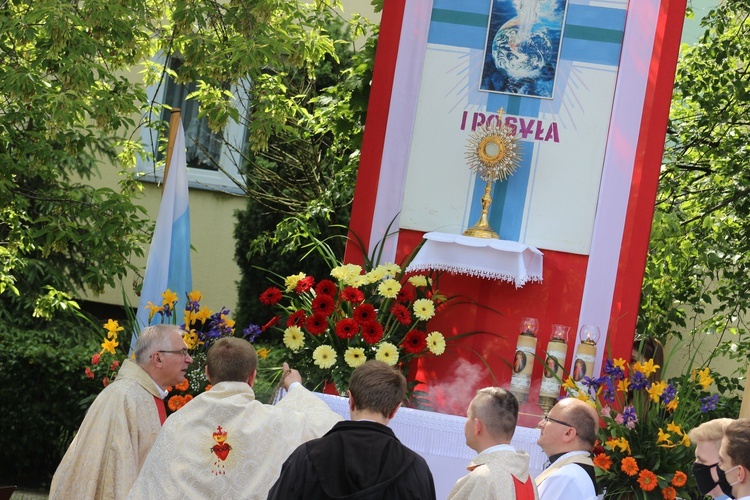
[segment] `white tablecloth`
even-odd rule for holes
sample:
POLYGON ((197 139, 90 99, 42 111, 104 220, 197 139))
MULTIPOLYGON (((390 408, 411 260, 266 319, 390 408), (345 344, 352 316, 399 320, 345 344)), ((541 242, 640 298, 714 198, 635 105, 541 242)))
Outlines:
MULTIPOLYGON (((445 499, 455 482, 467 473, 466 467, 476 453, 465 444, 464 425, 467 418, 407 408, 401 408, 389 425, 402 443, 425 458, 432 472, 435 483, 438 499, 445 499)), ((539 436, 539 429, 533 428, 517 427, 511 443, 516 449, 526 451, 531 456, 530 471, 534 478, 541 472, 547 457, 536 443, 539 436)), ((337 413, 346 419, 350 419, 348 402, 348 398, 324 394, 316 394, 322 399, 337 413)))
POLYGON ((513 241, 479 238, 447 233, 429 232, 424 235, 425 242, 406 270, 411 271, 437 270, 491 279, 504 280, 515 284, 517 289, 529 282, 541 282, 543 275, 543 253, 534 247, 513 241))

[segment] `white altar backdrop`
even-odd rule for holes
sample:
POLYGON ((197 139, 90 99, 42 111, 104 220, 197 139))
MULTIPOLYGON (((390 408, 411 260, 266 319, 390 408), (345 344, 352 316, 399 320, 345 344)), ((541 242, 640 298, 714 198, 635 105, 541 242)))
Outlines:
MULTIPOLYGON (((464 425, 467 418, 456 416, 402 407, 388 425, 402 443, 425 458, 433 475, 438 499, 445 499, 455 482, 467 473, 466 467, 477 454, 465 444, 464 425)), ((530 473, 534 478, 540 473, 547 458, 543 451, 536 443, 539 436, 539 429, 533 428, 517 427, 511 443, 516 449, 526 451, 530 456, 530 473)), ((348 398, 324 394, 315 393, 322 399, 337 413, 346 419, 350 419, 348 398)))

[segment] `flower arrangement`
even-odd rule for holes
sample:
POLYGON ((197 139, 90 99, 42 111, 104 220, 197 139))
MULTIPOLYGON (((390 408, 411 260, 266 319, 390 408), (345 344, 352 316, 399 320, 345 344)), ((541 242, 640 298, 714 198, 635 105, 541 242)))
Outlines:
MULTIPOLYGON (((210 345, 218 339, 227 336, 235 336, 235 322, 229 318, 230 311, 223 307, 218 311, 213 311, 201 303, 203 296, 196 290, 187 294, 187 302, 183 312, 181 328, 185 331, 183 338, 188 348, 193 361, 188 370, 185 381, 169 389, 169 394, 165 399, 167 409, 170 413, 178 410, 198 394, 211 388, 205 375, 206 352, 210 345)), ((83 373, 90 379, 100 379, 105 387, 114 379, 122 362, 128 355, 128 350, 121 346, 118 336, 120 332, 127 331, 126 335, 130 336, 133 329, 126 329, 115 320, 110 319, 103 325, 106 332, 99 352, 93 354, 83 373)), ((163 302, 158 306, 148 301, 149 324, 162 323, 177 324, 177 316, 174 308, 179 297, 169 289, 162 294, 163 302)), ((259 326, 252 324, 242 331, 241 337, 253 343, 262 330, 259 326)), ((259 349, 259 357, 267 356, 267 350, 259 349)))
POLYGON ((649 379, 659 367, 651 359, 628 366, 623 359, 606 359, 603 377, 595 378, 584 377, 585 391, 580 391, 571 377, 566 380, 564 386, 570 395, 589 402, 598 408, 602 421, 593 459, 599 485, 606 491, 605 498, 673 499, 678 498, 693 498, 697 493, 694 480, 688 473, 694 460, 694 452, 687 434, 693 427, 719 416, 720 397, 706 391, 713 381, 708 368, 696 370, 668 381, 649 379))
POLYGON ((444 336, 439 331, 429 331, 427 324, 446 299, 438 294, 436 280, 431 275, 415 274, 407 276, 397 264, 388 263, 366 271, 360 265, 348 264, 333 267, 330 274, 333 279, 316 279, 303 273, 287 276, 282 285, 269 287, 260 296, 260 302, 272 308, 274 314, 264 327, 276 331, 292 365, 300 370, 310 389, 322 390, 325 382, 333 382, 339 394, 345 392, 351 371, 369 359, 376 359, 397 367, 406 375, 410 359, 427 354, 440 355, 444 352, 446 344, 444 336))

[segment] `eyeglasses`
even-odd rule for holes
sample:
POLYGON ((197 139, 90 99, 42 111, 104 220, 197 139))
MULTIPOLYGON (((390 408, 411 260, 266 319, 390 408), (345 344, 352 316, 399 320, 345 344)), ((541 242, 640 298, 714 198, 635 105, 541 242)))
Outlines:
POLYGON ((180 350, 163 350, 157 351, 155 352, 161 353, 180 354, 185 358, 189 355, 188 348, 184 348, 180 350))
POLYGON ((541 420, 546 423, 545 424, 549 422, 550 421, 569 427, 574 428, 574 426, 570 424, 560 420, 547 416, 546 416, 541 420))

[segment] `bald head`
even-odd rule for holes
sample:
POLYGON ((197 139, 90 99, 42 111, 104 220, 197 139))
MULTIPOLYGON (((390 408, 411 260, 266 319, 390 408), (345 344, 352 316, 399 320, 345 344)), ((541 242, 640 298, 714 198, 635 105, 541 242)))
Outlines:
POLYGON ((560 400, 549 412, 547 417, 540 422, 541 431, 538 443, 548 456, 573 451, 591 451, 596 441, 599 421, 597 411, 592 405, 575 398, 567 398, 560 400))

